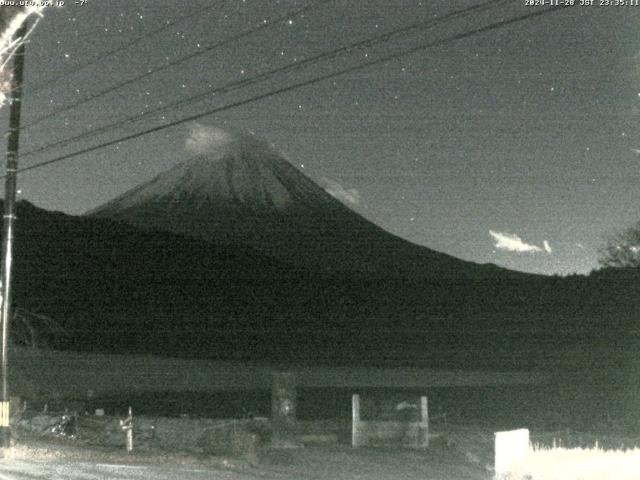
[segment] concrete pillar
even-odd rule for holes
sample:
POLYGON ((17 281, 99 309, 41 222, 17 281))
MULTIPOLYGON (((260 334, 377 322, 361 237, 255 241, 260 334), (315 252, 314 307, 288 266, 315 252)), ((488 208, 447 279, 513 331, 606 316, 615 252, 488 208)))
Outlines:
POLYGON ((421 396, 421 415, 419 431, 418 446, 426 448, 429 446, 429 425, 428 404, 428 400, 427 396, 421 396))
POLYGON ((296 379, 295 373, 289 372, 274 372, 272 379, 272 446, 279 448, 292 448, 299 447, 300 443, 296 440, 297 428, 296 410, 297 406, 296 379))
POLYGON ((357 394, 353 394, 352 399, 352 447, 356 447, 360 446, 361 442, 360 433, 360 396, 357 394))

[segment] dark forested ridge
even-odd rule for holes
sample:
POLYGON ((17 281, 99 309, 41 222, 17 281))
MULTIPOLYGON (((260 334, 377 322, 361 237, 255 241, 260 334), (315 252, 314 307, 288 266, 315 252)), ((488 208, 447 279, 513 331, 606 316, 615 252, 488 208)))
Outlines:
POLYGON ((554 277, 507 275, 473 279, 463 278, 404 277, 391 274, 341 271, 324 272, 268 257, 247 246, 201 241, 167 233, 145 231, 107 220, 48 212, 21 201, 18 212, 14 276, 14 305, 34 313, 47 315, 60 324, 67 333, 47 336, 50 347, 82 351, 121 352, 273 362, 340 364, 447 366, 465 368, 538 368, 561 363, 623 364, 632 360, 637 351, 640 316, 640 273, 636 270, 602 270, 586 276, 554 277))

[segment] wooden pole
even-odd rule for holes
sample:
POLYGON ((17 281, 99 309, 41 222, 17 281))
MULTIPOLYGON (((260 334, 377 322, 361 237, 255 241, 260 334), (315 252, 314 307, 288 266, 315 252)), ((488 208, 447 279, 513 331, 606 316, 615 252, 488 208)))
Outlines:
MULTIPOLYGON (((2 306, 0 314, 2 333, 0 352, 0 369, 1 385, 0 408, 0 447, 5 448, 10 447, 10 417, 8 375, 8 347, 9 325, 11 314, 11 280, 16 196, 19 140, 25 45, 23 41, 18 47, 15 53, 13 74, 11 82, 10 111, 5 185, 2 246, 3 260, 1 278, 1 298, 2 306)), ((24 38, 27 31, 27 22, 25 21, 15 35, 19 38, 24 38)))

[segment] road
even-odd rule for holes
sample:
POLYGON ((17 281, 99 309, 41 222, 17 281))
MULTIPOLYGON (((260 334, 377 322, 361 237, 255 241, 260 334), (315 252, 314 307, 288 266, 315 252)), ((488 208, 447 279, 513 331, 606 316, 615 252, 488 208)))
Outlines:
POLYGON ((242 473, 226 470, 218 470, 198 468, 139 465, 132 465, 104 463, 95 463, 59 460, 0 460, 0 480, 103 480, 118 480, 122 479, 133 480, 200 480, 204 479, 215 480, 245 480, 255 477, 242 473))
POLYGON ((464 456, 435 448, 424 451, 378 448, 353 449, 348 446, 328 446, 324 447, 266 451, 260 457, 260 461, 252 467, 247 465, 240 467, 232 463, 219 465, 201 464, 181 464, 174 459, 166 457, 158 457, 153 460, 135 464, 115 459, 106 460, 60 457, 53 455, 38 457, 21 456, 17 458, 0 460, 0 480, 219 480, 374 480, 425 480, 485 480, 491 476, 483 466, 471 463, 464 456))

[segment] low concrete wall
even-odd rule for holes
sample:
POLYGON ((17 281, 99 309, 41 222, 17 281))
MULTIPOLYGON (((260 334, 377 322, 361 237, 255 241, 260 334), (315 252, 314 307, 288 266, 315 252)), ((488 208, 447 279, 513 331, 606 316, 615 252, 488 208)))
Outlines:
POLYGON ((358 440, 356 446, 381 446, 386 445, 422 448, 428 446, 428 425, 420 422, 378 421, 361 421, 353 427, 357 429, 355 435, 358 440))

